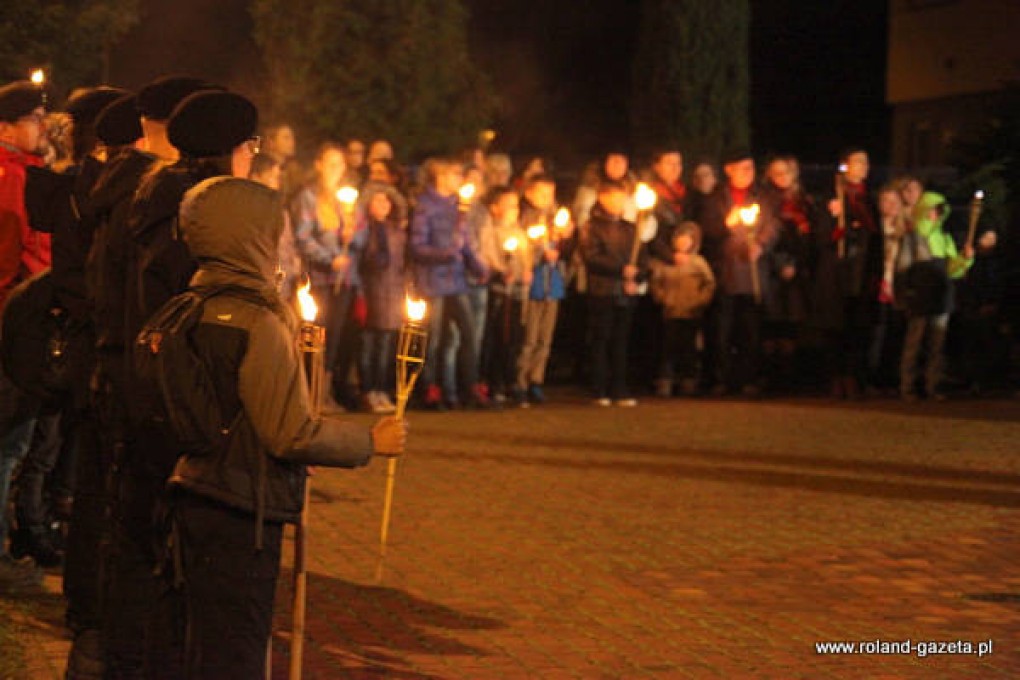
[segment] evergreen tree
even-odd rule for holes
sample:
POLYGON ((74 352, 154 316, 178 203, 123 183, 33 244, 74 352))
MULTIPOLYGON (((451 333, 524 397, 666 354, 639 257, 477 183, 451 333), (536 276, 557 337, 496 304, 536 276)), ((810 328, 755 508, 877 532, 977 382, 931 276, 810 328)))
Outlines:
POLYGON ((0 78, 3 82, 26 78, 33 67, 46 67, 49 79, 55 90, 62 93, 73 87, 100 83, 107 79, 109 48, 137 22, 139 17, 139 0, 79 0, 59 2, 51 0, 1 0, 0 5, 0 78))
POLYGON ((269 76, 267 108, 271 118, 285 119, 313 137, 340 139, 356 136, 366 139, 381 137, 391 140, 404 156, 430 151, 451 151, 470 143, 488 122, 495 103, 488 82, 470 58, 467 45, 467 13, 461 0, 374 0, 370 3, 330 0, 252 0, 256 41, 262 52, 269 76))
POLYGON ((675 143, 688 154, 708 154, 715 156, 728 147, 749 143, 749 70, 748 66, 750 11, 748 0, 643 0, 641 22, 634 64, 634 99, 632 118, 636 140, 644 150, 665 143, 675 143))

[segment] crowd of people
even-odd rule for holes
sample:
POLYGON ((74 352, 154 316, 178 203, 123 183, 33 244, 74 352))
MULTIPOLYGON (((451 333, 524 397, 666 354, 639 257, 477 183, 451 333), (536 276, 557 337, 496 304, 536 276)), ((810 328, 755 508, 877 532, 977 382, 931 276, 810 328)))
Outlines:
POLYGON ((18 470, 9 544, 6 515, 0 520, 0 589, 15 590, 38 582, 37 568, 63 564, 68 626, 75 635, 67 677, 259 677, 263 672, 283 526, 300 513, 305 464, 357 466, 374 454, 399 455, 406 433, 400 421, 384 417, 370 429, 338 415, 347 410, 392 414, 395 343, 408 297, 428 302, 429 344, 415 404, 430 410, 531 408, 547 402, 546 380, 555 367, 585 386, 593 407, 637 407, 639 397, 761 396, 816 389, 819 384, 837 400, 882 393, 909 401, 945 398, 945 342, 953 313, 965 329, 960 366, 976 389, 993 375, 996 232, 981 228, 962 237, 948 229, 949 202, 909 175, 871 191, 867 150, 848 147, 827 195, 812 195, 802 185, 797 158, 775 155, 759 167, 748 148, 728 149, 719 159, 694 162, 685 181, 683 149, 665 144, 636 173, 624 149, 612 149, 585 171, 570 201, 548 158, 527 158, 517 173, 509 153, 478 147, 406 166, 386 140, 324 141, 309 164, 301 162, 293 129, 283 122, 259 129, 257 110, 246 98, 195 78, 165 77, 134 93, 107 87, 77 90, 60 113, 46 112, 44 89, 23 81, 0 88, 0 290, 4 308, 0 507, 7 508, 14 470, 18 470), (304 287, 316 301, 325 335, 326 399, 320 416, 309 395, 295 340, 297 292, 304 287), (181 331, 189 348, 178 393, 164 374, 152 399, 152 358, 181 331))

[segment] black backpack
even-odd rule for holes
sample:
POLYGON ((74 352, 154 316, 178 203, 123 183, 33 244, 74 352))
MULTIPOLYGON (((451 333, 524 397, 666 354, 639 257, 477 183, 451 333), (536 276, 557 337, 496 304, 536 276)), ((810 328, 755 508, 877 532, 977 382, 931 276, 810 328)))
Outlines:
POLYGON ((229 435, 231 422, 238 414, 224 414, 211 372, 193 345, 192 332, 202 319, 205 302, 212 297, 235 289, 229 288, 214 288, 187 291, 172 298, 151 317, 136 338, 132 352, 132 383, 129 411, 134 424, 161 433, 174 442, 178 454, 202 454, 210 452, 229 435))

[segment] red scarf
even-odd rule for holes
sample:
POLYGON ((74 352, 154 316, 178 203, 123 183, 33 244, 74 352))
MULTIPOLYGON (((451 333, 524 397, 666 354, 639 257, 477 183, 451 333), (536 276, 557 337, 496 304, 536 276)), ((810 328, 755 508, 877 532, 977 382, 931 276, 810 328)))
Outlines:
POLYGON ((806 213, 805 207, 796 194, 792 192, 784 192, 780 213, 780 218, 786 222, 793 223, 801 235, 808 235, 811 231, 811 226, 806 213))
POLYGON ((845 186, 848 212, 847 218, 851 227, 864 228, 870 232, 877 232, 877 226, 870 207, 867 202, 867 189, 863 183, 854 183, 846 182, 845 186))
POLYGON ((667 204, 673 212, 679 215, 683 213, 683 204, 686 193, 686 188, 682 182, 678 181, 671 184, 667 184, 657 177, 653 183, 653 188, 657 195, 659 200, 667 204))
POLYGON ((744 206, 750 192, 750 188, 739 188, 729 185, 728 188, 732 202, 732 205, 737 206, 744 206))

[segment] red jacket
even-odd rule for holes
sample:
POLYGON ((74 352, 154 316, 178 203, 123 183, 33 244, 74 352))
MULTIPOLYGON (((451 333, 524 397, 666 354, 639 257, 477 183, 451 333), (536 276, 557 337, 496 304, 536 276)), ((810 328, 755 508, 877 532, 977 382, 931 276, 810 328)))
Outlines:
POLYGON ((22 152, 4 144, 0 144, 0 309, 5 302, 10 292, 23 277, 35 274, 50 266, 51 258, 50 235, 29 228, 24 198, 27 166, 42 166, 42 160, 36 156, 22 152))

